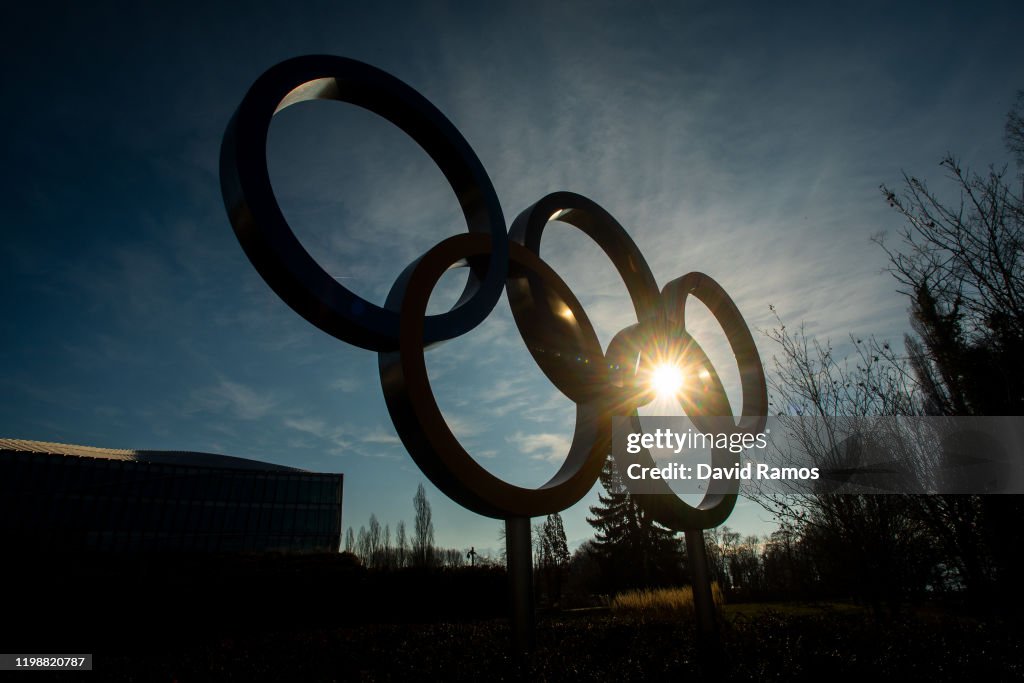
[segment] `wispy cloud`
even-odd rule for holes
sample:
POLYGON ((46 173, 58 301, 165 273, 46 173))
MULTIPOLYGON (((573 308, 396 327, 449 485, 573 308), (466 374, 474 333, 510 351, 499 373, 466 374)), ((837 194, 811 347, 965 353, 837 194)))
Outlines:
POLYGON ((402 444, 400 438, 392 432, 388 432, 382 429, 377 429, 369 433, 362 435, 359 440, 363 443, 374 444, 394 445, 399 446, 402 444))
POLYGON ((255 420, 263 417, 279 404, 270 392, 256 390, 244 384, 226 379, 222 379, 215 385, 196 390, 191 394, 192 402, 185 412, 208 411, 226 413, 243 420, 255 420))
POLYGON ((564 435, 549 433, 540 433, 536 434, 517 432, 508 438, 508 442, 531 459, 549 462, 560 462, 564 460, 572 441, 564 435))
POLYGON ((358 391, 362 384, 357 380, 351 377, 345 377, 341 377, 329 383, 329 388, 346 393, 352 393, 358 391))
POLYGON ((283 421, 284 425, 292 429, 323 438, 327 436, 327 428, 325 422, 321 419, 305 417, 307 418, 285 418, 283 421))
POLYGON ((284 426, 301 434, 314 437, 314 441, 300 436, 289 443, 301 444, 303 448, 312 449, 318 449, 331 454, 345 454, 350 452, 355 444, 354 438, 348 430, 342 427, 330 424, 326 421, 317 417, 305 416, 293 416, 283 418, 282 422, 284 426))

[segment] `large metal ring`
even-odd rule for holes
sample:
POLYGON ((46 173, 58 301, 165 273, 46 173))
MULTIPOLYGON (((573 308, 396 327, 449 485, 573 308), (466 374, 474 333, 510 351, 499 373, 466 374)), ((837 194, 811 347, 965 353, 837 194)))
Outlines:
MULTIPOLYGON (((572 225, 592 239, 604 251, 623 280, 637 315, 638 321, 645 319, 655 312, 659 304, 659 295, 657 283, 649 266, 635 243, 619 222, 601 206, 584 196, 569 192, 556 192, 547 195, 520 213, 514 221, 509 231, 510 239, 522 244, 539 256, 542 234, 548 223, 554 220, 572 225)), ((516 294, 510 291, 510 300, 516 294)))
MULTIPOLYGON (((456 263, 489 254, 492 245, 486 236, 463 234, 442 241, 406 270, 405 287, 393 289, 387 304, 401 304, 400 346, 397 352, 379 352, 379 369, 387 407, 403 443, 424 474, 440 489, 459 504, 482 515, 503 519, 546 515, 569 507, 589 492, 602 467, 610 442, 610 416, 603 395, 596 393, 577 401, 577 415, 572 443, 561 469, 546 483, 535 490, 509 484, 485 470, 469 455, 446 423, 430 387, 424 356, 424 314, 431 292, 443 273, 456 263)), ((535 254, 517 243, 510 244, 511 280, 529 277, 546 292, 553 302, 570 312, 578 333, 570 337, 580 342, 573 356, 598 353, 594 366, 604 366, 597 335, 578 300, 560 277, 535 254)))
MULTIPOLYGON (((570 192, 555 192, 544 197, 520 213, 513 222, 508 235, 514 243, 520 243, 539 257, 543 232, 550 221, 556 220, 573 226, 592 239, 609 258, 625 284, 638 320, 644 320, 657 310, 660 301, 656 280, 637 246, 619 222, 601 206, 586 197, 570 192)), ((567 319, 559 305, 534 286, 534 280, 524 279, 518 281, 510 280, 507 289, 508 298, 519 330, 542 370, 561 391, 573 400, 584 400, 595 392, 609 395, 609 363, 585 362, 599 355, 604 358, 599 346, 580 362, 560 348, 560 340, 567 340, 573 336, 572 319, 567 319), (535 348, 554 349, 553 353, 534 353, 535 348)))
POLYGON ((231 223, 245 252, 262 277, 291 308, 325 332, 354 345, 375 351, 397 348, 399 333, 398 311, 376 305, 356 295, 323 270, 300 243, 283 216, 271 186, 266 157, 267 136, 272 116, 290 105, 306 100, 327 99, 347 102, 375 113, 396 125, 418 143, 436 163, 452 187, 464 215, 469 232, 489 235, 493 247, 486 260, 473 262, 463 294, 451 311, 427 318, 423 337, 427 344, 460 336, 484 320, 500 298, 507 273, 508 251, 505 222, 494 188, 482 164, 458 130, 438 109, 415 90, 390 74, 358 61, 334 56, 315 55, 292 58, 269 69, 252 85, 229 124, 221 146, 220 169, 222 191, 231 223))
POLYGON ((663 307, 669 317, 685 328, 685 306, 687 297, 692 296, 701 301, 709 310, 721 326, 732 349, 740 374, 742 393, 742 407, 737 429, 745 433, 754 434, 761 432, 766 426, 768 404, 767 387, 762 363, 751 333, 738 308, 719 283, 709 276, 698 272, 692 272, 668 283, 662 291, 663 307))
MULTIPOLYGON (((650 401, 650 394, 637 383, 639 362, 652 357, 673 357, 701 371, 687 373, 700 386, 692 386, 678 397, 683 411, 700 431, 717 433, 732 431, 755 434, 764 429, 767 413, 767 389, 762 365, 751 334, 734 303, 719 284, 707 275, 694 272, 670 282, 662 291, 660 313, 620 331, 609 345, 607 359, 612 368, 612 381, 621 389, 616 414, 629 414, 636 430, 642 430, 636 409, 650 401), (733 412, 720 377, 704 352, 685 330, 685 304, 691 294, 704 303, 722 327, 731 346, 740 372, 743 397, 742 412, 738 423, 733 422, 733 412)), ((676 530, 711 528, 724 522, 735 506, 739 487, 739 479, 712 481, 702 501, 694 507, 677 497, 665 480, 645 481, 645 494, 636 496, 637 503, 660 524, 676 530)), ((614 452, 619 472, 625 472, 631 464, 638 463, 643 467, 655 467, 650 451, 642 448, 637 455, 614 452)), ((717 467, 734 465, 736 458, 725 449, 712 449, 712 464, 717 467)))

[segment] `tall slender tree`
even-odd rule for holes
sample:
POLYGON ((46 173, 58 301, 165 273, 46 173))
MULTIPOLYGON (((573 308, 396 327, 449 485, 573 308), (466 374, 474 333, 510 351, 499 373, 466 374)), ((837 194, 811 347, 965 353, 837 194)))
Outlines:
POLYGON ((420 484, 413 499, 415 512, 414 531, 412 542, 412 549, 413 563, 420 567, 430 567, 434 565, 434 531, 431 508, 422 484, 420 484))
POLYGON ((366 562, 368 566, 380 568, 381 564, 382 532, 380 523, 375 514, 370 514, 369 525, 367 535, 367 553, 366 562))
POLYGON ((563 521, 559 513, 553 513, 547 517, 540 528, 537 541, 539 577, 543 585, 544 592, 549 603, 556 604, 560 601, 564 576, 568 568, 570 557, 563 521))
POLYGON ((409 548, 406 534, 405 521, 400 519, 396 527, 395 541, 396 567, 403 567, 407 566, 409 561, 409 548))
POLYGON ((356 547, 355 535, 352 527, 350 526, 346 529, 345 540, 345 551, 351 553, 355 553, 357 548, 356 547))

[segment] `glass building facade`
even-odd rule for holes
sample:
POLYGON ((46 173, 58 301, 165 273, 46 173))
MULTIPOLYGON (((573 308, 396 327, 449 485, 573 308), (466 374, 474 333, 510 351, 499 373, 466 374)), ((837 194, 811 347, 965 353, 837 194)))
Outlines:
POLYGON ((343 475, 313 473, 256 461, 210 454, 149 451, 121 451, 27 441, 0 440, 0 532, 13 547, 55 550, 210 552, 337 552, 340 545, 343 475))

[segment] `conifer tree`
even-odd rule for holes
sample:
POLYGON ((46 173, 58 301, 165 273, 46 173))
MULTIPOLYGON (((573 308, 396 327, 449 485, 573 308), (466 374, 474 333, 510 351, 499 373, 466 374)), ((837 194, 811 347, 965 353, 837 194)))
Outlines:
POLYGON ((599 496, 599 505, 589 507, 591 516, 586 519, 596 529, 594 549, 603 567, 608 590, 660 584, 682 579, 682 546, 672 531, 658 524, 645 513, 625 487, 616 469, 613 458, 609 457, 601 472, 600 481, 604 490, 599 496))

